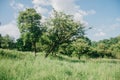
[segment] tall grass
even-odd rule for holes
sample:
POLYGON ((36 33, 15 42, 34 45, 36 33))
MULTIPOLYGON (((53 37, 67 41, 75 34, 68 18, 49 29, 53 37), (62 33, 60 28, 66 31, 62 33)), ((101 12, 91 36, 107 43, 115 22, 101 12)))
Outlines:
POLYGON ((64 56, 55 58, 51 56, 47 58, 44 58, 43 53, 38 53, 37 57, 33 57, 35 56, 31 53, 29 52, 22 52, 6 50, 1 50, 0 48, 0 80, 120 80, 120 61, 118 60, 108 60, 102 59, 102 60, 97 59, 79 60, 71 58, 64 56))

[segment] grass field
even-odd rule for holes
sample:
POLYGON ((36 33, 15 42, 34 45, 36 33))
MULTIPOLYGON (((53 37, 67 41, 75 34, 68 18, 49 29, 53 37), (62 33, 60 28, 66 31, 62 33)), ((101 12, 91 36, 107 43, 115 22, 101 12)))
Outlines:
POLYGON ((49 56, 48 58, 44 58, 44 54, 42 53, 38 53, 36 58, 32 53, 28 52, 21 52, 10 50, 4 50, 0 49, 0 80, 120 80, 120 60, 106 59, 83 59, 79 60, 76 58, 70 58, 66 56, 61 56, 55 57, 49 56))

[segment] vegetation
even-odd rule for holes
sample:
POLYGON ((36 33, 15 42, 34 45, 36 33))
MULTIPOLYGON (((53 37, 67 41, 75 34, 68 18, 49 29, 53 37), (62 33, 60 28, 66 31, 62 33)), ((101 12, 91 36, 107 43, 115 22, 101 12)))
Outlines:
POLYGON ((59 12, 53 9, 53 13, 45 20, 46 21, 41 23, 41 18, 42 20, 41 14, 38 14, 33 8, 29 8, 24 11, 19 12, 18 19, 17 17, 18 27, 21 34, 19 39, 16 40, 8 35, 4 36, 3 37, 0 33, 0 80, 119 80, 120 78, 120 36, 118 36, 114 38, 106 39, 98 41, 99 42, 92 41, 87 37, 85 35, 86 30, 90 29, 91 28, 86 29, 86 27, 82 24, 80 22, 76 22, 73 18, 74 15, 70 15, 66 14, 63 12, 59 12), (35 54, 35 56, 34 57, 32 53, 33 50, 35 54), (46 57, 48 58, 43 58, 46 57))
POLYGON ((120 59, 120 36, 117 37, 109 39, 102 40, 98 42, 94 42, 93 41, 92 46, 97 53, 101 55, 101 57, 107 57, 107 56, 112 58, 116 58, 120 59))
POLYGON ((38 54, 35 58, 31 52, 19 52, 15 50, 10 50, 0 49, 0 80, 119 80, 120 78, 119 73, 120 75, 120 60, 114 60, 116 59, 110 60, 112 59, 87 59, 81 58, 81 60, 79 60, 76 58, 75 57, 71 58, 66 56, 58 55, 57 57, 49 56, 48 58, 44 58, 44 53, 38 53, 38 54))
POLYGON ((9 35, 3 36, 0 35, 0 48, 5 49, 12 49, 22 51, 34 51, 36 57, 36 52, 45 52, 45 57, 46 57, 50 54, 55 56, 59 54, 63 54, 71 57, 75 57, 77 56, 80 60, 80 57, 85 56, 91 58, 107 58, 120 59, 120 36, 114 38, 102 40, 97 42, 93 41, 92 42, 89 38, 85 37, 85 31, 87 30, 85 26, 79 22, 76 22, 73 18, 74 15, 68 15, 63 12, 58 12, 55 10, 53 10, 53 12, 49 18, 48 17, 44 23, 42 23, 40 22, 41 18, 41 15, 36 12, 35 9, 31 8, 21 11, 18 16, 18 27, 21 33, 21 34, 20 38, 15 41, 14 38, 10 37, 9 35))
POLYGON ((70 15, 66 15, 66 14, 62 12, 58 12, 54 10, 53 14, 52 15, 54 16, 50 17, 50 18, 47 22, 48 27, 47 30, 46 34, 47 38, 47 40, 45 37, 44 41, 46 41, 48 46, 47 49, 46 57, 51 53, 56 53, 59 49, 60 45, 67 43, 69 43, 70 45, 71 42, 79 37, 85 36, 84 35, 84 26, 83 28, 82 24, 80 24, 74 21, 72 16, 70 15), (50 42, 47 42, 48 41, 50 42))
POLYGON ((0 33, 0 48, 7 49, 14 49, 15 47, 14 38, 10 37, 9 35, 3 36, 2 37, 0 33))
POLYGON ((36 55, 36 43, 39 39, 40 35, 41 37, 42 32, 42 28, 40 24, 40 22, 41 16, 37 13, 36 12, 34 9, 30 8, 31 9, 28 9, 25 11, 20 12, 18 18, 18 27, 21 33, 21 37, 23 40, 24 44, 22 45, 28 44, 26 43, 31 43, 35 53, 35 57, 36 55))

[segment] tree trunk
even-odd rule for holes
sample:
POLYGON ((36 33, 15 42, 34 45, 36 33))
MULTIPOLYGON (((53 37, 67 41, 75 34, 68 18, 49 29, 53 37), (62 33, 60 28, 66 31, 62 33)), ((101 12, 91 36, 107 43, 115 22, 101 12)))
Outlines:
POLYGON ((37 52, 36 49, 36 42, 33 42, 34 53, 36 57, 37 56, 36 53, 37 52))
POLYGON ((53 47, 52 47, 46 52, 45 57, 46 59, 51 52, 53 53, 52 49, 53 51, 53 47))
POLYGON ((47 58, 49 54, 50 53, 46 53, 45 56, 45 58, 47 58))
POLYGON ((48 55, 52 52, 52 55, 54 51, 53 50, 55 49, 55 45, 53 44, 54 45, 50 46, 50 49, 46 52, 45 57, 45 58, 49 56, 48 55))
POLYGON ((78 56, 79 61, 80 60, 80 56, 78 56))
POLYGON ((80 53, 78 53, 78 58, 80 61, 80 53))

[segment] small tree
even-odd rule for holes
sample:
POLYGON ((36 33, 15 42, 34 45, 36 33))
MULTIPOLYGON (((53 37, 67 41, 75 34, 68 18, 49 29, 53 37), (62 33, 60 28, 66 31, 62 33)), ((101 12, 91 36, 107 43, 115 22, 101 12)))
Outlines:
POLYGON ((22 38, 18 38, 20 39, 17 39, 16 46, 17 50, 22 51, 32 51, 32 43, 29 41, 24 42, 26 43, 25 46, 22 38))
POLYGON ((21 33, 21 36, 23 40, 24 44, 24 45, 28 42, 26 41, 30 41, 32 44, 34 51, 36 57, 36 43, 39 39, 40 35, 41 37, 42 32, 42 28, 40 23, 41 15, 36 12, 35 9, 29 8, 31 9, 26 9, 26 11, 22 11, 19 13, 18 20, 18 27, 21 33))
POLYGON ((14 38, 13 38, 8 35, 2 37, 1 35, 1 48, 10 49, 16 48, 15 47, 14 38))
POLYGON ((111 45, 109 49, 112 53, 112 55, 116 56, 115 57, 120 59, 120 40, 118 43, 111 45))
POLYGON ((61 45, 59 49, 59 52, 64 55, 66 55, 70 57, 72 57, 72 53, 74 52, 74 48, 72 44, 73 43, 65 43, 61 45))
POLYGON ((88 41, 87 43, 84 39, 80 38, 78 39, 72 43, 73 49, 74 47, 74 52, 78 55, 78 59, 80 59, 80 56, 84 54, 87 54, 89 50, 89 48, 88 41))

